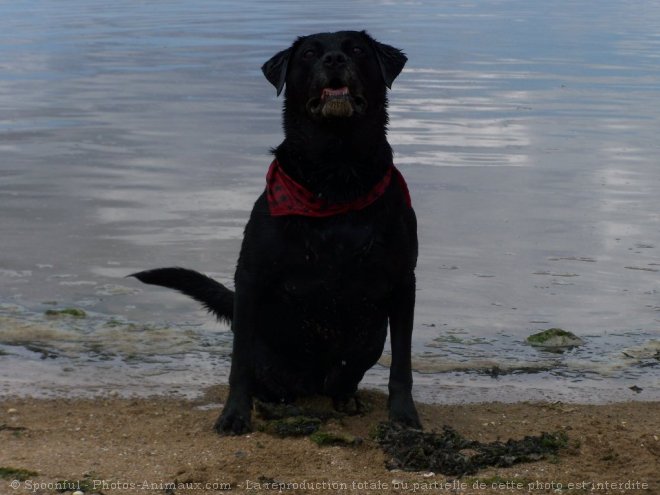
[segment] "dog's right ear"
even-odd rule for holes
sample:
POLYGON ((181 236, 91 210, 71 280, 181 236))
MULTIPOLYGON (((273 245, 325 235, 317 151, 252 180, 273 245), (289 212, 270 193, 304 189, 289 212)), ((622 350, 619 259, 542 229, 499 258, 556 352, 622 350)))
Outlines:
POLYGON ((289 59, 293 48, 289 48, 279 52, 266 62, 262 67, 262 71, 267 79, 277 90, 277 96, 279 96, 285 84, 289 59))
POLYGON ((366 31, 361 31, 362 35, 366 38, 373 48, 380 68, 382 77, 385 84, 390 90, 394 80, 401 72, 407 60, 406 56, 401 50, 386 44, 380 43, 370 36, 366 31))

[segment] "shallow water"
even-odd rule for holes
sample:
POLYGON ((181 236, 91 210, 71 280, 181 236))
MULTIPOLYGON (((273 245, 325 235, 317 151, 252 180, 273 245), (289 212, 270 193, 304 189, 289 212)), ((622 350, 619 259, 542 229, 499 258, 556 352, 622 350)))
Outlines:
MULTIPOLYGON (((417 397, 437 401, 548 399, 588 402, 629 399, 660 400, 660 255, 659 143, 660 127, 660 6, 648 3, 498 2, 334 2, 333 7, 295 2, 117 2, 102 8, 84 1, 28 2, 0 6, 0 339, 0 395, 198 393, 203 386, 226 381, 231 334, 185 297, 123 277, 148 267, 179 265, 201 270, 227 283, 231 280, 247 215, 264 182, 269 148, 281 142, 280 101, 259 70, 262 63, 298 35, 325 30, 367 28, 377 39, 406 50, 410 61, 390 94, 390 141, 411 190, 419 221, 421 243, 414 345, 417 397), (544 353, 523 343, 527 334, 557 326, 578 334, 587 344, 562 354, 544 353), (82 319, 45 317, 46 309, 82 307, 89 315, 82 319)), ((385 387, 387 356, 364 378, 367 386, 385 387)))

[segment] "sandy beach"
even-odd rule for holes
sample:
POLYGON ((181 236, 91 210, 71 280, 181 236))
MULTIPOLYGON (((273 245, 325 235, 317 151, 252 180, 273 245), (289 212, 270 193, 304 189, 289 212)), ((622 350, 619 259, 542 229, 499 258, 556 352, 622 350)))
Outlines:
MULTIPOLYGON (((632 402, 604 405, 580 405, 560 403, 477 404, 463 405, 418 405, 426 429, 439 431, 447 424, 466 438, 487 442, 520 438, 545 432, 565 431, 570 442, 556 457, 505 468, 489 468, 469 476, 455 477, 429 472, 390 471, 385 467, 388 458, 371 435, 375 426, 386 419, 384 394, 363 390, 361 394, 371 410, 363 415, 328 421, 322 428, 362 438, 358 446, 319 446, 306 437, 282 438, 260 431, 241 437, 219 437, 211 428, 226 395, 226 387, 211 388, 203 399, 193 401, 165 398, 131 399, 11 399, 0 402, 0 474, 0 493, 66 493, 131 494, 136 493, 180 494, 219 493, 576 493, 659 493, 660 423, 659 402, 632 402)), ((255 417, 255 431, 265 422, 255 417)))

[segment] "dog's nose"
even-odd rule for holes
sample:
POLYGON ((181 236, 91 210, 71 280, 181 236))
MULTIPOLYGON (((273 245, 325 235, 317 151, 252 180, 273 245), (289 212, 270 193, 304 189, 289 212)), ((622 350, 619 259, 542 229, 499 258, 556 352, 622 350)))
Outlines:
POLYGON ((346 56, 341 52, 337 51, 333 51, 325 54, 322 59, 324 65, 331 68, 340 67, 346 64, 346 56))

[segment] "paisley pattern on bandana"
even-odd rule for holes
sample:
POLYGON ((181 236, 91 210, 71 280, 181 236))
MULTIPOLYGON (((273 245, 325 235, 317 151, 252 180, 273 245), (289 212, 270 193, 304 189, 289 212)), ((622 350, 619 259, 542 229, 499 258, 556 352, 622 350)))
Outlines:
POLYGON ((277 216, 296 215, 312 217, 327 217, 362 209, 370 205, 383 195, 394 178, 404 195, 406 205, 411 208, 411 200, 407 185, 402 175, 393 165, 389 167, 384 176, 371 190, 364 195, 350 202, 334 203, 318 197, 313 193, 298 183, 284 172, 278 161, 274 160, 271 164, 267 174, 266 194, 271 216, 277 216))

